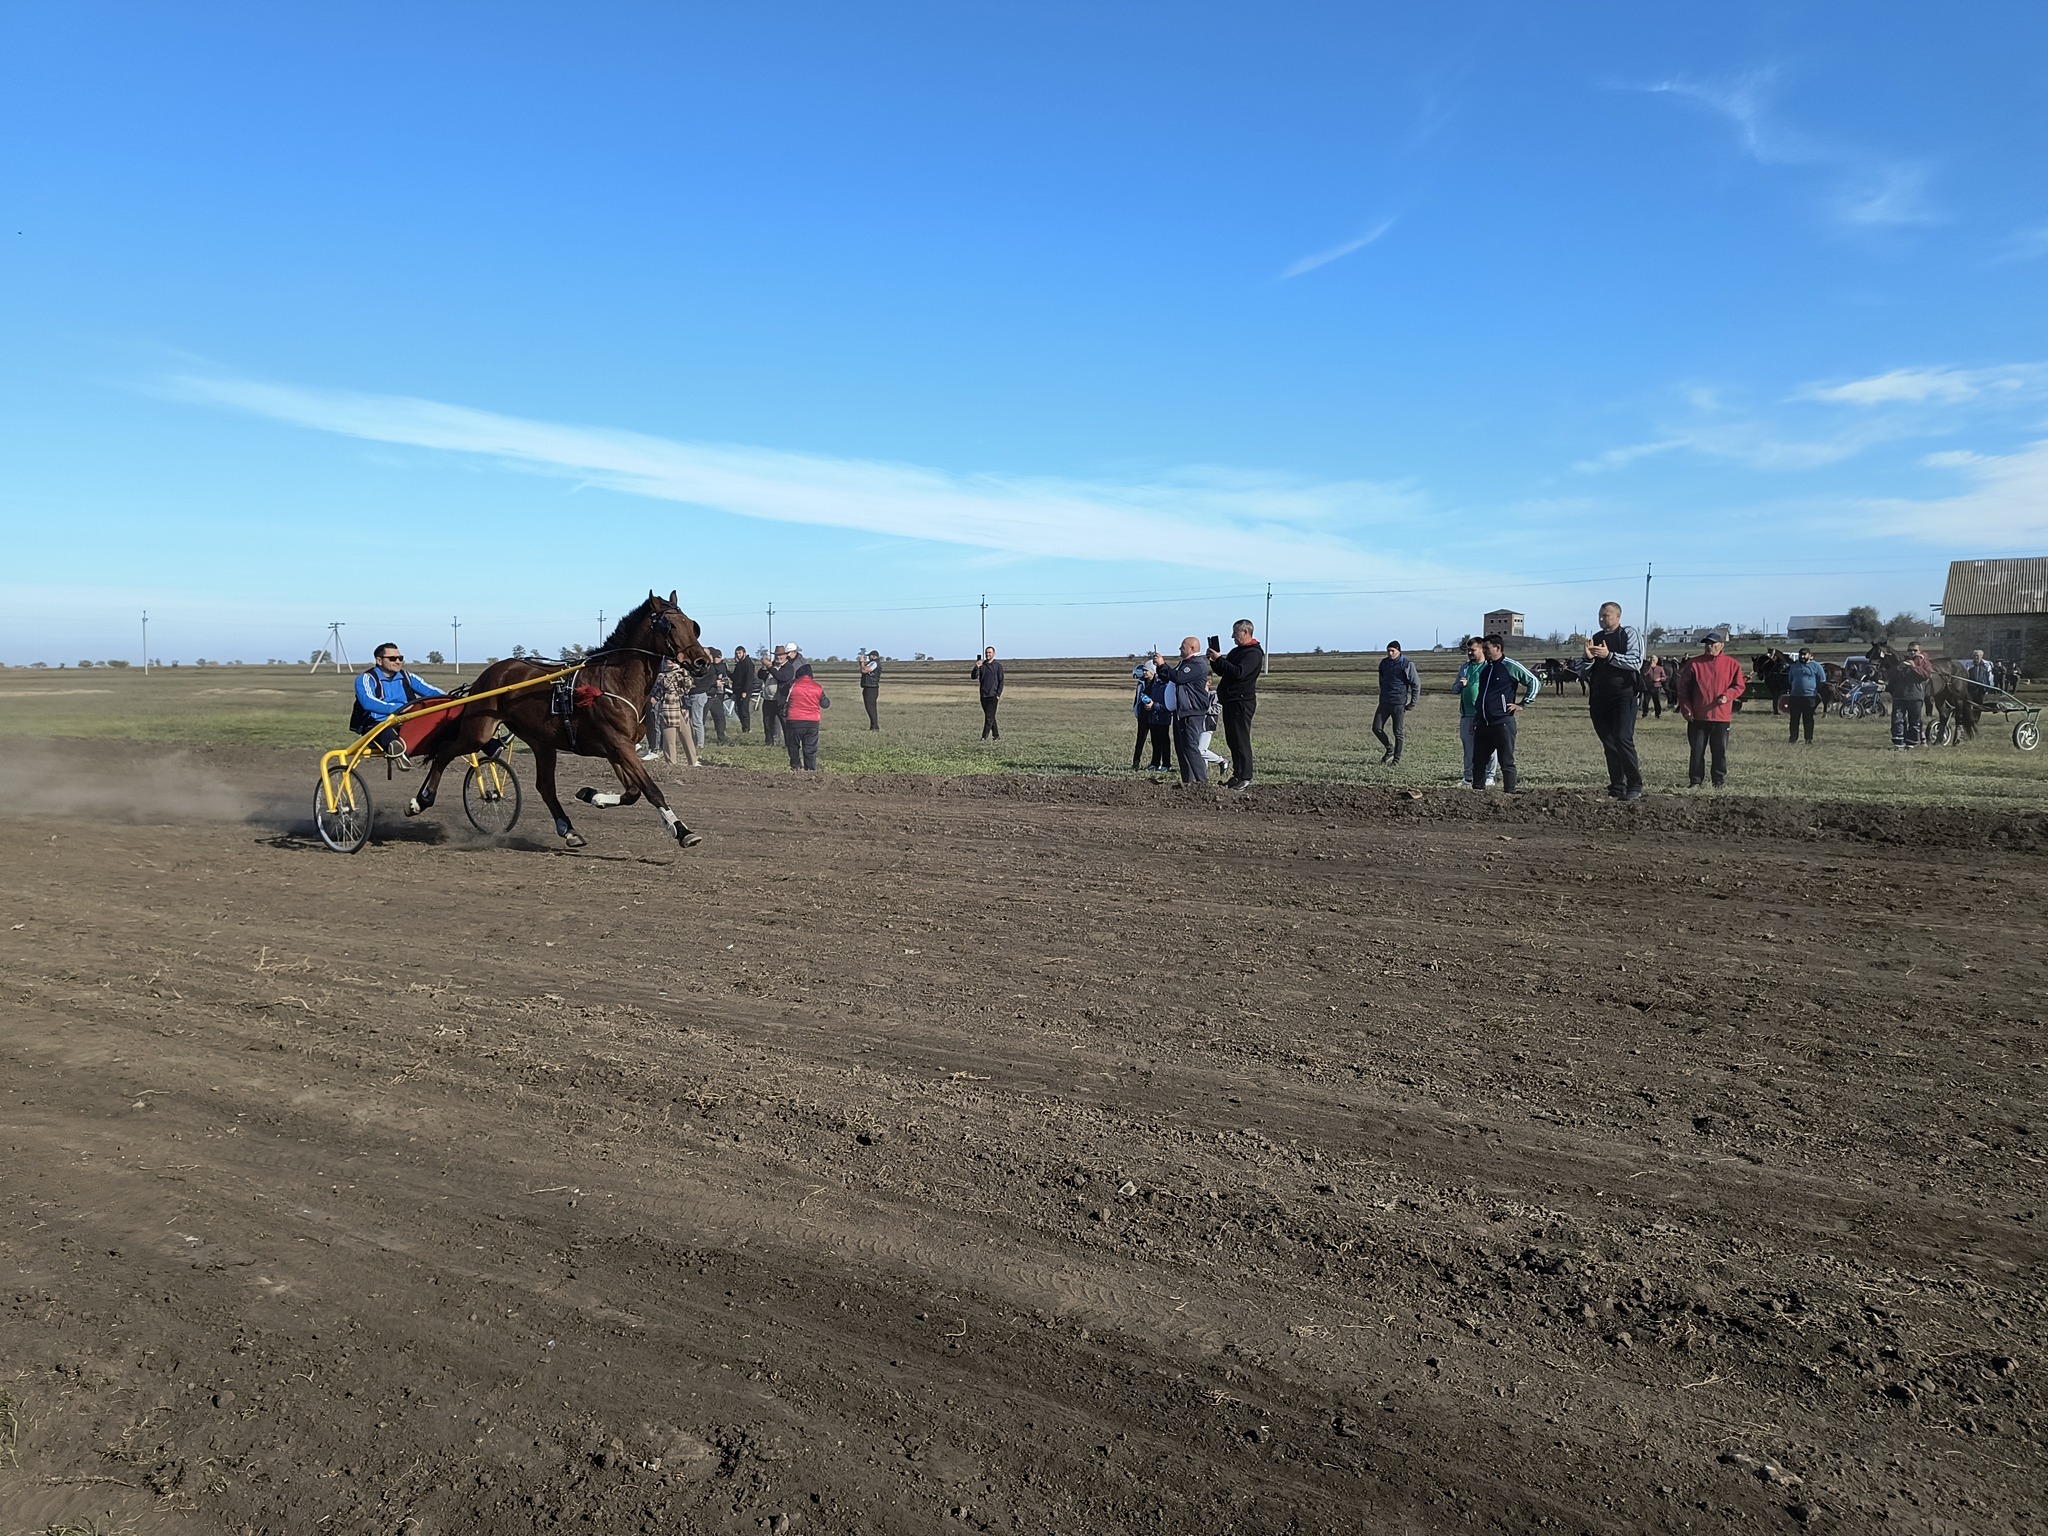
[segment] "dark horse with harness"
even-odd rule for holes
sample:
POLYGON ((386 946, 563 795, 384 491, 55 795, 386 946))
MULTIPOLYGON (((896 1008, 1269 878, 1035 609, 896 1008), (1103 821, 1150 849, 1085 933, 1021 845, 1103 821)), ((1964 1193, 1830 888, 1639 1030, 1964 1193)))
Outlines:
MULTIPOLYGON (((558 797, 555 772, 559 753, 606 758, 616 773, 623 793, 579 789, 577 799, 597 807, 632 804, 644 796, 655 806, 682 847, 693 847, 703 840, 677 818, 636 752, 655 676, 664 660, 695 669, 711 661, 699 641, 700 627, 677 606, 674 591, 665 601, 650 592, 648 599, 623 618, 603 644, 589 654, 575 674, 552 685, 507 693, 465 705, 451 730, 431 744, 431 767, 405 814, 414 816, 433 804, 443 770, 457 757, 491 751, 501 724, 533 750, 536 785, 567 847, 584 847, 558 797)), ((493 662, 470 686, 473 693, 509 687, 559 671, 561 666, 528 658, 493 662)))

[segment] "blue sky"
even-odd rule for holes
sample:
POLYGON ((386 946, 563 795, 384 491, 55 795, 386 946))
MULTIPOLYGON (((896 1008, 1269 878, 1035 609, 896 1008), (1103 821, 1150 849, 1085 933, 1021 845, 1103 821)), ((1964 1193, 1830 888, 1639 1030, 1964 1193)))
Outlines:
POLYGON ((1656 563, 1659 622, 1769 621, 1861 603, 1924 609, 1951 559, 2048 549, 2048 8, 2036 4, 1112 5, 158 5, 18 0, 0 7, 0 576, 0 661, 139 656, 141 609, 163 658, 304 656, 338 618, 358 651, 387 636, 423 655, 461 614, 466 656, 580 640, 650 586, 675 587, 715 643, 758 643, 770 601, 810 651, 967 652, 987 593, 991 639, 1011 654, 1118 652, 1224 627, 1274 583, 1273 642, 1283 648, 1452 640, 1497 605, 1568 630, 1656 563))

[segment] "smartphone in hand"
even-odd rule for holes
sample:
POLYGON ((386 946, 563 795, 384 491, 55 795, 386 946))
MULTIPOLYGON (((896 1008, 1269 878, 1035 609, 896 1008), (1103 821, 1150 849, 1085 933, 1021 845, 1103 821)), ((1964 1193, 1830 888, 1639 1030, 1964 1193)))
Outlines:
POLYGON ((1207 637, 1207 646, 1210 652, 1221 653, 1220 637, 1213 634, 1207 637))

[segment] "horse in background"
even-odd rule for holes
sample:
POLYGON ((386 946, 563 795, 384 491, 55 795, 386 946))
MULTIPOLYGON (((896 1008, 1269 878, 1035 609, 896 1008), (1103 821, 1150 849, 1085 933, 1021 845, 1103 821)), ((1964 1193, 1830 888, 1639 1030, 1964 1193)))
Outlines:
MULTIPOLYGON (((1956 745, 1962 738, 1975 738, 1982 711, 1968 684, 1968 680, 1931 661, 1932 672, 1927 679, 1927 714, 1934 721, 1927 734, 1935 744, 1956 745)), ((1896 697, 1894 679, 1909 664, 1887 641, 1879 640, 1866 651, 1866 658, 1876 665, 1883 675, 1887 692, 1896 697)))
MULTIPOLYGON (((555 768, 559 754, 606 758, 618 778, 622 793, 580 789, 575 798, 598 808, 632 804, 644 796, 657 808, 681 848, 694 847, 703 840, 678 818, 636 752, 655 675, 665 660, 696 670, 708 665, 711 657, 700 643, 700 626, 677 606, 675 591, 665 600, 652 594, 621 619, 608 638, 586 657, 574 675, 548 688, 537 687, 466 703, 451 730, 433 743, 430 768, 405 814, 416 815, 433 804, 443 770, 456 758, 490 750, 501 724, 531 749, 535 760, 535 783, 566 846, 583 847, 587 841, 575 831, 558 797, 555 768)), ((475 694, 534 680, 561 669, 559 663, 523 658, 495 662, 475 678, 468 691, 475 694)))

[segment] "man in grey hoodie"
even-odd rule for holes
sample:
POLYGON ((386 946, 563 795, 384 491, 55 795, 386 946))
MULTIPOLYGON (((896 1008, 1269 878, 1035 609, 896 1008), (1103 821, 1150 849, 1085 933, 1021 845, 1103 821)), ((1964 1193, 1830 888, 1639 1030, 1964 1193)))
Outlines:
POLYGON ((1406 658, 1398 640, 1387 643, 1385 658, 1378 664, 1379 702, 1372 723, 1372 731, 1383 747, 1382 764, 1396 765, 1400 762, 1405 740, 1405 714, 1419 699, 1419 677, 1413 663, 1406 658), (1391 740, 1383 728, 1390 721, 1393 733, 1391 740))

